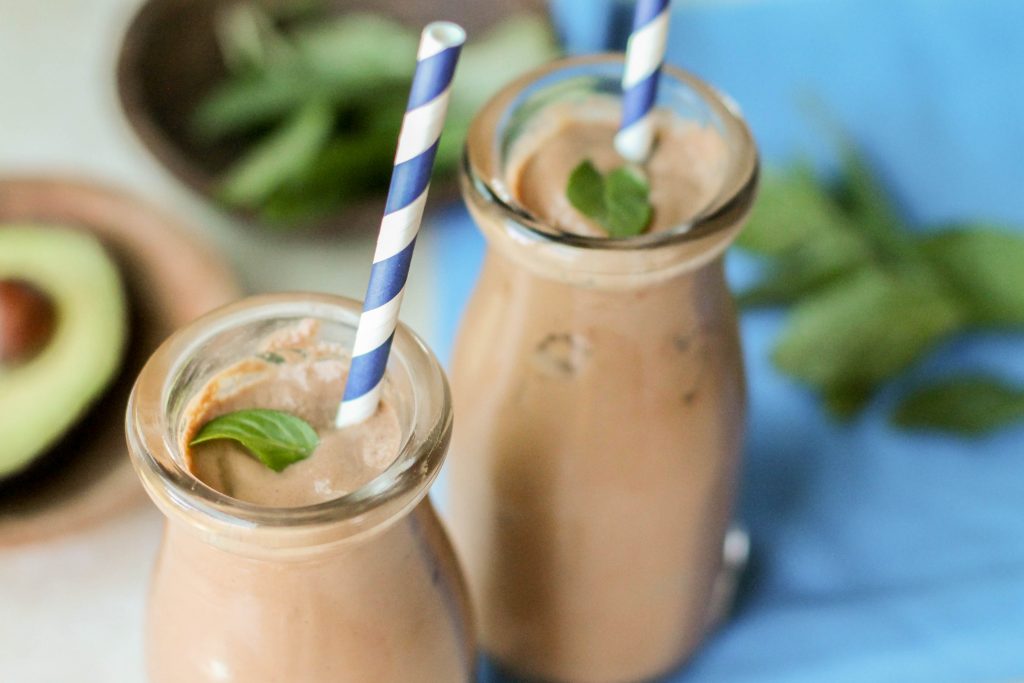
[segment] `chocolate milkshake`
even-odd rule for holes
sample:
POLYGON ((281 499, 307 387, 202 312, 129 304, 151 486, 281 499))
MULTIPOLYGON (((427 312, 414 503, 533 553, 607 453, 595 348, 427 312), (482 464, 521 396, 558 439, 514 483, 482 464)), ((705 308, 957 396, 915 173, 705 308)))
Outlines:
POLYGON ((452 417, 444 376, 431 353, 401 325, 395 336, 383 397, 377 413, 361 425, 340 430, 332 427, 348 367, 347 356, 360 310, 357 302, 320 295, 284 295, 249 299, 211 314, 176 334, 157 351, 139 376, 129 408, 128 433, 133 460, 149 495, 168 518, 149 603, 147 649, 149 678, 156 683, 212 682, 461 681, 472 680, 474 649, 465 590, 449 544, 426 495, 445 455, 452 417), (276 473, 232 441, 221 440, 188 446, 201 426, 219 415, 250 408, 279 409, 304 419, 319 433, 319 445, 310 456, 276 473))
POLYGON ((463 196, 488 243, 486 261, 457 338, 452 378, 459 423, 454 436, 451 469, 451 529, 475 599, 483 648, 503 666, 521 678, 591 683, 647 680, 681 663, 702 640, 713 617, 713 591, 732 509, 744 420, 744 385, 735 309, 723 277, 721 255, 738 232, 749 207, 756 179, 756 154, 744 122, 713 90, 674 68, 664 73, 657 145, 644 170, 650 184, 653 215, 649 230, 636 238, 612 239, 564 199, 568 175, 581 160, 590 159, 601 171, 621 163, 612 147, 619 107, 606 93, 617 85, 622 63, 610 57, 565 60, 511 85, 482 110, 471 129, 463 196))
MULTIPOLYGON (((606 229, 573 207, 566 195, 567 180, 577 164, 589 160, 604 173, 624 164, 613 144, 620 112, 618 102, 611 97, 595 95, 577 102, 552 103, 538 119, 529 122, 509 150, 505 180, 512 198, 533 216, 558 231, 599 238, 607 237, 606 229)), ((650 201, 655 211, 646 233, 664 232, 686 223, 713 197, 728 159, 727 143, 716 129, 673 116, 664 110, 652 112, 657 143, 641 170, 650 186, 650 201)))
POLYGON ((238 500, 276 507, 293 507, 323 503, 355 490, 380 474, 399 453, 401 431, 394 408, 382 401, 376 413, 364 422, 341 430, 334 427, 334 420, 347 377, 348 361, 341 346, 320 341, 319 321, 308 319, 274 334, 260 344, 257 353, 223 370, 202 387, 186 408, 180 446, 192 473, 207 485, 238 500), (218 440, 188 446, 202 426, 218 416, 249 408, 275 409, 302 418, 317 431, 320 441, 313 454, 277 473, 256 459, 234 440, 218 440))

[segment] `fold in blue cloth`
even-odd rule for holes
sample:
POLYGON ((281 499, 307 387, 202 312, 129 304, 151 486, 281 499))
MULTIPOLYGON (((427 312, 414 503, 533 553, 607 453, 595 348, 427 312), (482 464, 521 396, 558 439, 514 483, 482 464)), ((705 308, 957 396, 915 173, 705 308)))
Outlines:
MULTIPOLYGON (((895 430, 886 421, 899 389, 957 369, 988 369, 1024 384, 1024 335, 994 333, 962 339, 943 347, 876 398, 865 413, 847 425, 832 421, 808 391, 777 372, 767 360, 785 313, 770 311, 745 314, 742 324, 750 384, 750 416, 740 514, 753 535, 754 557, 734 617, 690 664, 668 680, 675 682, 771 683, 970 682, 1024 680, 1024 427, 1011 427, 989 437, 971 440, 895 430)), ((1024 226, 1024 91, 1019 87, 1024 68, 1024 3, 1014 0, 736 0, 725 2, 676 2, 669 59, 705 77, 739 100, 770 163, 805 155, 823 166, 832 163, 832 143, 802 110, 801 98, 815 98, 863 147, 913 221, 933 223, 982 218, 1024 226)), ((443 358, 450 353, 452 334, 479 267, 484 244, 461 207, 453 207, 430 220, 442 243, 434 252, 441 263, 440 331, 431 342, 443 358)), ((607 0, 554 0, 551 8, 571 51, 587 51, 622 43, 628 26, 628 4, 607 0)), ((735 282, 747 276, 751 264, 733 254, 728 267, 735 282)))

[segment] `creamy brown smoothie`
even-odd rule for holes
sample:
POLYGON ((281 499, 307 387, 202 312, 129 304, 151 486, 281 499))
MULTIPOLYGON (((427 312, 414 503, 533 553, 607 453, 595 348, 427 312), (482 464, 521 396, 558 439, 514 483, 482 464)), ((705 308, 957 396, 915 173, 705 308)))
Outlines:
MULTIPOLYGON (((464 184, 467 202, 489 245, 485 265, 457 337, 452 376, 457 424, 452 447, 450 527, 475 599, 483 648, 514 675, 532 680, 589 683, 639 681, 664 673, 689 655, 705 635, 712 619, 712 589, 721 564, 723 537, 730 521, 744 420, 744 381, 734 305, 724 282, 720 255, 740 225, 692 241, 621 251, 559 243, 518 226, 514 217, 522 210, 553 232, 602 237, 602 228, 577 212, 564 197, 568 176, 579 162, 589 158, 603 171, 622 163, 612 146, 618 118, 604 99, 553 105, 535 116, 511 146, 497 180, 518 207, 510 213, 464 184)), ((661 112, 657 146, 646 168, 654 207, 652 232, 677 231, 715 201, 729 167, 730 150, 719 130, 661 112)), ((468 145, 472 165, 476 146, 492 145, 494 131, 481 131, 479 120, 468 145)), ((495 173, 478 154, 474 173, 495 173)))
MULTIPOLYGON (((337 431, 333 424, 348 369, 348 358, 338 343, 322 341, 319 322, 307 320, 282 327, 240 357, 211 373, 200 357, 179 377, 206 374, 182 409, 176 446, 194 478, 192 486, 168 488, 145 467, 139 469, 150 495, 169 518, 149 600, 147 647, 148 678, 155 683, 258 683, 469 682, 475 659, 468 602, 451 547, 425 492, 447 445, 446 431, 410 434, 409 420, 448 415, 449 407, 424 405, 409 413, 410 390, 420 403, 432 393, 406 382, 407 389, 389 382, 377 413, 363 424, 337 431), (250 407, 287 411, 308 421, 317 430, 321 443, 309 457, 275 473, 232 441, 215 441, 188 448, 193 436, 210 418, 250 407), (424 441, 423 462, 412 470, 408 494, 385 494, 388 467, 403 457, 422 457, 408 450, 407 440, 424 441), (209 501, 220 495, 201 492, 204 484, 230 497, 218 503, 189 502, 190 488, 209 501), (256 505, 255 512, 234 510, 232 500, 256 505), (335 504, 353 507, 353 515, 339 518, 335 504), (357 494, 360 501, 340 503, 357 494)), ((130 443, 145 419, 147 400, 163 393, 147 365, 137 385, 129 420, 130 443)), ((433 380, 408 379, 443 385, 440 369, 424 360, 419 363, 435 376, 433 380)), ((278 305, 288 297, 269 297, 234 307, 278 305)), ((407 341, 396 341, 397 353, 424 352, 407 341)), ((159 351, 150 363, 159 371, 172 349, 159 351)), ((141 433, 143 441, 160 449, 162 442, 141 433)), ((337 299, 358 315, 358 303, 337 299)))
MULTIPOLYGON (((566 197, 567 181, 574 168, 587 159, 605 173, 625 163, 612 145, 618 125, 619 108, 613 100, 596 97, 585 102, 554 105, 524 133, 511 150, 506 179, 513 197, 533 214, 557 230, 586 236, 607 237, 604 228, 575 209, 566 197)), ((657 142, 642 170, 650 186, 650 200, 655 212, 647 232, 660 232, 674 228, 694 217, 718 189, 727 153, 724 141, 716 130, 680 120, 664 110, 653 113, 657 142)))
POLYGON ((394 410, 385 401, 367 421, 341 430, 333 426, 347 376, 348 362, 341 347, 319 341, 318 322, 309 320, 272 336, 261 345, 259 353, 241 361, 217 375, 194 398, 187 411, 181 446, 188 455, 190 470, 205 484, 239 500, 277 507, 310 505, 338 498, 370 481, 388 466, 400 450, 401 432, 394 410), (317 432, 321 442, 311 456, 277 472, 271 470, 230 439, 187 445, 203 425, 220 415, 252 407, 279 410, 304 418, 317 432))

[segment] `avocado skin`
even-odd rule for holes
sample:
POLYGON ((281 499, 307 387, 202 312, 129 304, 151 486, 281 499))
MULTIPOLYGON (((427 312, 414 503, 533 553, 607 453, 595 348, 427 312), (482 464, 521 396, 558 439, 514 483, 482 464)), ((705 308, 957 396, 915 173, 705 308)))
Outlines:
POLYGON ((57 309, 57 326, 52 340, 35 358, 24 364, 0 369, 0 479, 4 492, 17 485, 26 486, 35 478, 81 446, 72 436, 88 440, 85 426, 76 428, 102 397, 121 374, 127 337, 128 310, 124 288, 118 267, 96 238, 85 231, 56 226, 16 224, 0 226, 0 277, 24 280, 52 298, 57 309))

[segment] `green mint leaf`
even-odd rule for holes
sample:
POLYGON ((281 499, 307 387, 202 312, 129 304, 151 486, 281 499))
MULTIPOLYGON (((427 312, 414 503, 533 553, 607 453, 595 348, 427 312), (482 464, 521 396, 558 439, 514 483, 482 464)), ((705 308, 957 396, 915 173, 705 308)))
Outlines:
POLYGON ((605 202, 605 179, 590 160, 584 160, 570 173, 566 194, 569 201, 579 212, 603 225, 607 218, 607 210, 605 202))
MULTIPOLYGON (((325 6, 309 1, 265 8, 244 3, 230 26, 224 25, 219 35, 229 67, 226 79, 213 85, 193 114, 190 127, 198 143, 225 141, 244 144, 251 156, 284 132, 313 100, 329 104, 334 122, 323 150, 313 155, 262 153, 260 162, 242 157, 223 179, 226 202, 255 211, 262 220, 282 228, 326 216, 386 187, 392 165, 395 138, 405 107, 418 36, 405 25, 378 14, 355 12, 326 16, 325 6)), ((480 105, 510 78, 548 60, 559 51, 551 29, 540 15, 522 14, 498 23, 486 36, 467 47, 454 83, 447 121, 435 164, 435 173, 452 175, 460 162, 465 132, 480 105)))
POLYGON ((876 388, 872 383, 864 381, 851 381, 847 383, 839 383, 826 387, 822 391, 822 398, 824 406, 835 416, 841 419, 850 419, 860 412, 870 400, 876 388))
POLYGON ((622 166, 612 171, 606 176, 604 186, 604 201, 607 211, 606 227, 610 236, 618 238, 634 236, 642 233, 651 221, 652 209, 649 198, 650 189, 649 185, 639 172, 628 166, 622 166))
POLYGON ((300 107, 308 99, 324 95, 324 87, 308 79, 297 77, 294 71, 272 70, 267 72, 251 73, 235 77, 215 85, 197 107, 192 118, 192 130, 201 143, 215 141, 226 137, 250 132, 260 127, 277 123, 300 107))
POLYGON ((872 230, 894 232, 906 227, 886 191, 876 177, 863 153, 850 140, 844 140, 841 145, 842 155, 842 173, 838 188, 840 203, 852 214, 864 220, 868 228, 872 230))
POLYGON ((316 432, 309 424, 300 418, 283 412, 265 409, 250 409, 237 411, 220 416, 205 424, 189 444, 194 445, 218 439, 230 439, 236 441, 261 462, 274 471, 280 472, 290 465, 310 456, 319 442, 316 432))
POLYGON ((770 306, 793 303, 807 295, 823 289, 845 275, 870 264, 871 255, 868 248, 860 238, 852 231, 831 228, 817 231, 807 238, 790 247, 774 259, 767 274, 759 283, 739 294, 738 301, 744 307, 770 306))
MULTIPOLYGON (((339 112, 361 107, 373 110, 384 99, 391 99, 395 92, 407 98, 410 77, 409 66, 415 55, 416 37, 398 24, 362 14, 351 14, 334 21, 314 22, 289 34, 289 50, 276 50, 260 69, 251 69, 233 75, 213 87, 193 113, 192 128, 201 141, 211 141, 245 133, 260 133, 260 129, 280 122, 313 100, 329 102, 339 112)), ((379 151, 387 158, 393 151, 394 131, 392 131, 392 145, 379 151)), ((360 132, 356 129, 339 135, 355 135, 360 132)))
POLYGON ((408 88, 410 63, 414 63, 418 40, 418 34, 402 24, 378 14, 363 12, 350 12, 334 17, 328 17, 306 22, 296 27, 291 36, 302 65, 316 79, 335 84, 360 83, 366 88, 390 79, 403 80, 408 88))
POLYGON ((234 165, 229 169, 222 179, 220 194, 223 200, 232 205, 246 207, 257 206, 274 191, 290 180, 300 175, 316 157, 329 138, 334 122, 334 114, 330 105, 323 101, 312 100, 300 109, 269 136, 254 146, 234 165))
POLYGON ((806 295, 822 289, 844 275, 869 263, 874 258, 870 245, 816 178, 811 168, 803 163, 785 172, 773 171, 767 173, 749 221, 737 241, 739 247, 774 258, 767 274, 759 283, 739 295, 739 303, 745 307, 769 306, 793 303, 806 295))
POLYGON ((337 136, 330 140, 302 174, 286 183, 269 196, 259 209, 260 218, 267 222, 284 227, 295 222, 328 215, 363 197, 379 192, 381 187, 386 187, 393 167, 391 156, 381 155, 380 150, 394 144, 395 132, 399 128, 405 109, 405 93, 400 104, 383 104, 372 120, 372 125, 357 136, 337 136))
MULTIPOLYGON (((837 416, 851 416, 863 407, 882 383, 901 372, 942 339, 971 326, 1024 326, 1024 237, 986 225, 954 226, 942 233, 923 236, 912 234, 862 156, 845 136, 840 134, 843 163, 841 176, 830 192, 806 165, 767 174, 749 222, 737 243, 740 247, 771 257, 765 278, 738 296, 742 306, 795 304, 788 324, 772 355, 777 368, 817 389, 826 407, 837 416)), ((906 401, 894 417, 895 423, 976 434, 1023 417, 1024 392, 986 379, 964 378, 917 392, 906 401)))
POLYGON ((581 213, 602 225, 611 237, 621 238, 641 234, 650 222, 652 213, 649 197, 649 185, 638 172, 626 166, 620 167, 603 176, 590 160, 585 160, 578 165, 570 175, 566 191, 569 202, 581 213))
POLYGON ((959 329, 964 324, 959 307, 930 282, 911 275, 895 275, 872 268, 866 268, 844 277, 823 290, 803 298, 795 307, 785 330, 773 353, 773 360, 781 370, 821 391, 830 407, 840 414, 854 413, 880 384, 904 369, 941 339, 959 329))
POLYGON ((223 7, 217 14, 214 26, 219 48, 228 69, 233 72, 242 73, 266 68, 278 55, 291 49, 286 39, 278 30, 272 17, 261 7, 254 3, 243 2, 223 7))
POLYGON ((839 204, 847 211, 850 221, 857 226, 860 232, 872 245, 876 259, 883 263, 911 263, 919 260, 919 255, 907 227, 889 196, 871 171, 867 161, 852 143, 846 142, 843 151, 843 171, 837 190, 839 204))
POLYGON ((962 226, 923 238, 921 247, 927 259, 939 273, 943 281, 960 301, 973 322, 982 326, 1024 326, 1024 237, 984 225, 962 226))
POLYGON ((770 171, 765 174, 748 222, 735 243, 743 249, 766 255, 779 255, 798 247, 823 233, 848 229, 842 210, 829 196, 808 165, 800 164, 787 171, 770 171))
POLYGON ((958 377, 918 389, 901 402, 892 416, 894 423, 903 427, 921 429, 931 429, 967 435, 983 434, 1017 421, 1024 420, 1024 390, 1009 385, 993 377, 980 375, 958 377))
POLYGON ((285 358, 279 354, 275 352, 265 352, 257 354, 257 357, 269 363, 276 364, 282 364, 285 362, 285 358))

